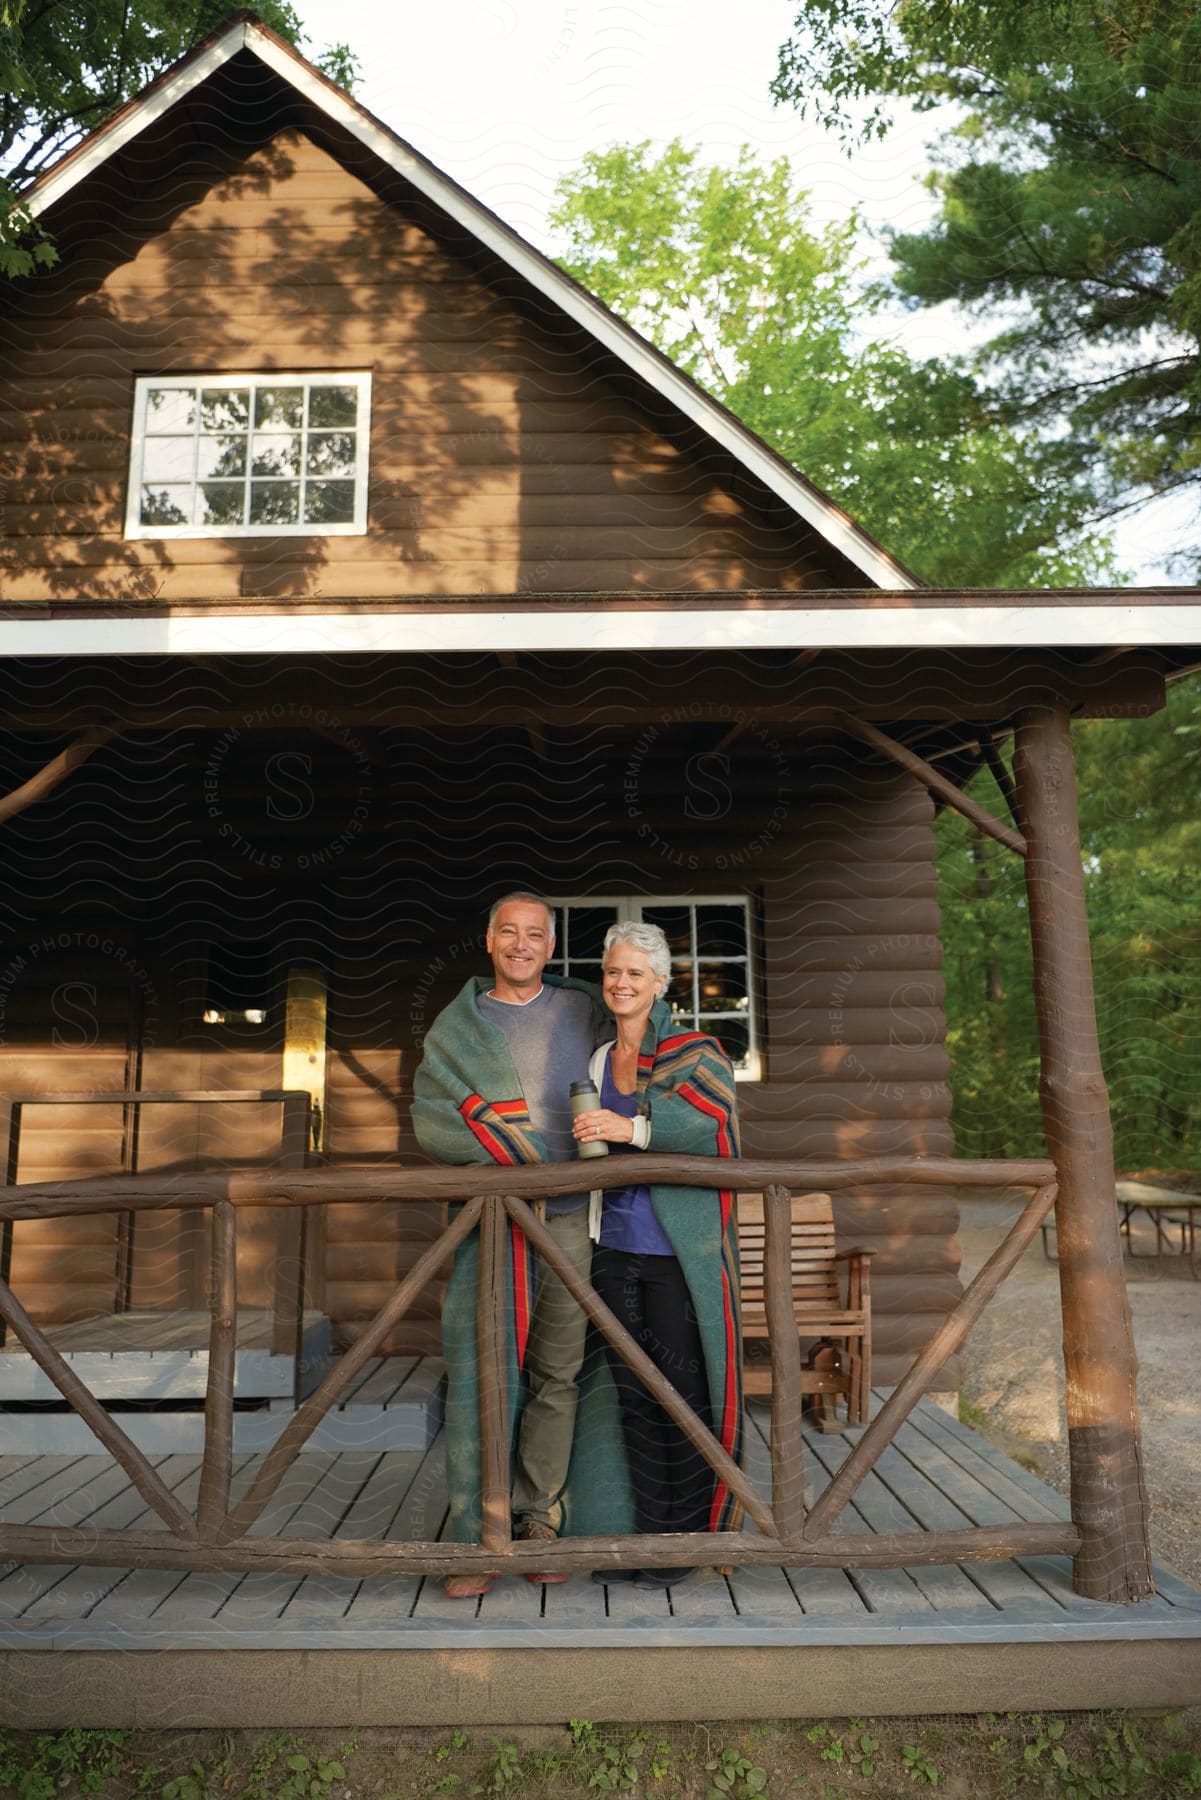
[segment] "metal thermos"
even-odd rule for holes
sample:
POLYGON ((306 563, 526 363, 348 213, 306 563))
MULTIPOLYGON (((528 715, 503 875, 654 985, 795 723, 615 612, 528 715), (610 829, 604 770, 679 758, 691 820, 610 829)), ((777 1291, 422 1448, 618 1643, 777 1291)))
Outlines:
MULTIPOLYGON (((570 1083, 570 1103, 573 1117, 600 1109, 600 1096, 595 1083, 590 1079, 570 1083)), ((577 1143, 577 1153, 580 1158, 590 1158, 609 1155, 609 1145, 605 1140, 597 1138, 577 1143)))

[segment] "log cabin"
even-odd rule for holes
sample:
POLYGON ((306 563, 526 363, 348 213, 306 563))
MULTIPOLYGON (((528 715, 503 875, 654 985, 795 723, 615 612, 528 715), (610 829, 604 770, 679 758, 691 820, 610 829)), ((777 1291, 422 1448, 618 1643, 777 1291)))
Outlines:
MULTIPOLYGON (((58 1342, 93 1320, 197 1317, 209 1302, 216 1211, 120 1207, 112 1198, 226 1172, 290 1170, 341 1181, 339 1203, 309 1207, 302 1236, 268 1203, 239 1208, 237 1303, 274 1314, 273 1350, 352 1345, 444 1228, 444 1206, 389 1203, 385 1177, 419 1164, 407 1103, 425 1029, 467 976, 482 970, 486 905, 514 886, 544 891, 559 909, 555 969, 594 976, 606 924, 630 915, 663 924, 673 947, 676 1018, 721 1036, 737 1067, 746 1154, 825 1168, 876 1163, 873 1179, 831 1180, 840 1240, 872 1248, 875 1380, 895 1390, 961 1304, 954 1187, 923 1176, 954 1157, 933 817, 955 804, 1024 860, 1040 1003, 1046 1148, 1058 1183, 1078 1591, 1118 1603, 1149 1591, 1145 1496, 1074 820, 1070 719, 1153 713, 1172 677, 1196 665, 1201 608, 1194 590, 986 593, 927 589, 845 513, 588 293, 248 14, 241 12, 41 177, 28 202, 59 248, 58 266, 0 294, 1 719, 6 747, 4 947, 0 977, 0 1086, 11 1102, 0 1279, 58 1342), (1012 821, 994 820, 962 792, 1010 735, 1016 744, 1012 821), (109 1210, 31 1209, 13 1190, 61 1194, 108 1180, 109 1210), (284 1095, 306 1096, 299 1128, 284 1095)), ((378 1347, 394 1357, 436 1353, 438 1292, 432 1284, 378 1347)), ((960 1381, 957 1347, 925 1366, 919 1387, 945 1395, 960 1381)))

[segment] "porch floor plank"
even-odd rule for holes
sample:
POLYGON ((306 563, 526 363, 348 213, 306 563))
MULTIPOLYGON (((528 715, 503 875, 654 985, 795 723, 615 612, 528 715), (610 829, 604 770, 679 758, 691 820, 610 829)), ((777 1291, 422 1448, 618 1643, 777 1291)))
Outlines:
MULTIPOLYGON (((446 1496, 444 1435, 440 1435, 413 1469, 413 1452, 387 1453, 385 1462, 397 1468, 397 1501, 384 1536, 413 1541, 440 1541, 449 1515, 446 1496)), ((422 1586, 421 1578, 413 1575, 397 1575, 362 1581, 342 1620, 347 1629, 376 1628, 401 1629, 408 1624, 422 1586)))
POLYGON ((354 1392, 354 1404, 387 1405, 400 1391, 418 1364, 419 1358, 415 1356, 382 1358, 379 1366, 354 1392))
MULTIPOLYGON (((805 1646, 1175 1640, 1201 1642, 1201 1594, 1164 1572, 1159 1597, 1137 1608, 1099 1606, 1072 1595, 1070 1559, 1050 1556, 1010 1562, 906 1570, 737 1568, 728 1576, 710 1570, 672 1591, 592 1582, 586 1574, 546 1588, 514 1576, 498 1581, 483 1600, 447 1601, 440 1579, 407 1576, 373 1579, 108 1570, 48 1565, 15 1569, 0 1583, 0 1651, 248 1649, 296 1652, 335 1648, 577 1650, 593 1647, 805 1646)), ((1062 1504, 1041 1482, 924 1401, 843 1513, 839 1529, 855 1534, 1056 1517, 1062 1504)), ((448 1524, 442 1436, 427 1450, 302 1452, 251 1534, 437 1540, 448 1524)), ((149 1524, 150 1511, 112 1459, 98 1456, 0 1460, 0 1508, 6 1522, 149 1524)), ((806 1488, 811 1497, 847 1456, 856 1432, 826 1435, 806 1430, 806 1488)), ((195 1506, 201 1459, 176 1453, 156 1459, 159 1473, 186 1506, 195 1506)), ((747 1465, 762 1489, 770 1485, 767 1410, 756 1405, 749 1417, 747 1465)), ((234 1493, 244 1492, 258 1465, 258 1457, 238 1457, 234 1493)))

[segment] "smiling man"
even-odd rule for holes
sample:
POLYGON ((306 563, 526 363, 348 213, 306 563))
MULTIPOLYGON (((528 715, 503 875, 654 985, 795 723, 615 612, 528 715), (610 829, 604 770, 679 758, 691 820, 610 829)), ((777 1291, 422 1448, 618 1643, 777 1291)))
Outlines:
MULTIPOLYGON (((506 894, 491 908, 486 941, 493 976, 472 978, 433 1023, 414 1082, 413 1124, 421 1148, 442 1163, 567 1162, 574 1156, 570 1084, 587 1076, 590 1057, 604 1030, 604 1015, 594 989, 581 982, 544 973, 556 937, 553 908, 532 892, 506 894)), ((515 1537, 530 1541, 553 1540, 562 1525, 586 1335, 586 1318, 555 1276, 531 1258, 523 1238, 514 1233, 512 1395, 521 1408, 516 1441, 512 1501, 515 1537)), ((457 1256, 443 1310, 443 1338, 448 1374, 446 1421, 451 1534, 459 1541, 477 1541, 480 1525, 478 1390, 474 1337, 476 1237, 457 1256)), ((587 1191, 546 1202, 546 1224, 577 1268, 587 1276, 591 1261, 587 1191)), ((493 1577, 451 1576, 445 1583, 448 1596, 466 1598, 486 1591, 493 1577)), ((530 1575, 534 1581, 561 1580, 562 1576, 530 1575)))

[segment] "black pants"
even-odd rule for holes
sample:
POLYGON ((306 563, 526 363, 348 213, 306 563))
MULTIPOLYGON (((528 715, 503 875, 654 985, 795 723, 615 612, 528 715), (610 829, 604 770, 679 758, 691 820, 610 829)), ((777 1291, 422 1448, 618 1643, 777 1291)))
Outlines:
MULTIPOLYGON (((710 1398, 698 1322, 680 1264, 674 1256, 643 1254, 598 1248, 592 1259, 592 1284, 612 1312, 705 1424, 711 1428, 710 1398)), ((712 1470, 615 1351, 605 1346, 619 1398, 639 1531, 652 1534, 707 1530, 715 1479, 712 1470)))

